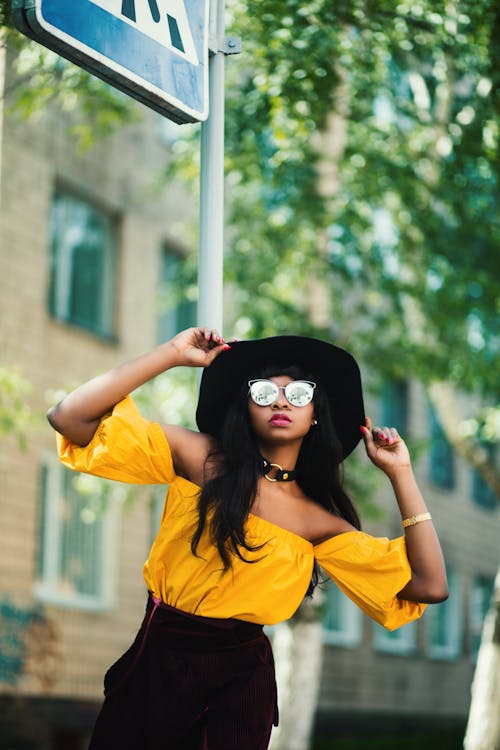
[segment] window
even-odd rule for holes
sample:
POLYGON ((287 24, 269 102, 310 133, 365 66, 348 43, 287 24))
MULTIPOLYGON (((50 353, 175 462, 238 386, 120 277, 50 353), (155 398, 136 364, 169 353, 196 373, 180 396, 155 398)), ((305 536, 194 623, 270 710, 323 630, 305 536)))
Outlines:
POLYGON ((406 381, 395 381, 383 384, 381 392, 381 426, 394 426, 403 435, 407 433, 408 419, 408 385, 406 381))
POLYGON ((412 622, 394 631, 389 631, 378 624, 374 623, 374 648, 378 651, 389 653, 405 655, 416 651, 416 624, 412 622))
MULTIPOLYGON (((472 482, 471 491, 472 497, 476 504, 488 510, 496 510, 498 507, 498 500, 493 490, 483 478, 477 470, 472 471, 472 482)), ((488 443, 483 443, 483 447, 489 455, 490 460, 494 461, 495 457, 495 445, 488 443)))
POLYGON ((359 609, 332 581, 327 584, 325 609, 323 619, 323 634, 325 643, 347 647, 353 647, 361 643, 362 633, 362 615, 359 609))
POLYGON ((435 485, 444 489, 453 489, 455 484, 454 467, 454 452, 443 431, 434 409, 430 406, 429 411, 430 435, 429 466, 429 479, 435 485))
POLYGON ((438 605, 431 605, 427 608, 425 617, 427 640, 428 655, 433 658, 450 659, 456 658, 461 652, 462 627, 461 584, 459 575, 453 570, 448 567, 447 572, 449 591, 449 598, 438 605))
POLYGON ((80 475, 65 468, 52 458, 43 463, 41 474, 39 517, 38 574, 35 593, 39 599, 55 605, 94 610, 108 608, 112 605, 114 584, 116 515, 115 507, 110 497, 111 485, 95 478, 80 475), (99 486, 104 488, 104 494, 108 495, 104 504, 102 495, 94 490, 99 486), (87 484, 88 492, 77 487, 80 480, 87 484))
POLYGON ((167 341, 180 331, 196 324, 196 302, 188 299, 186 291, 187 283, 185 277, 185 262, 183 258, 169 248, 164 248, 161 253, 160 286, 159 304, 160 310, 158 325, 158 342, 167 341))
POLYGON ((70 195, 56 194, 53 200, 50 223, 51 243, 51 266, 49 300, 49 309, 52 316, 61 321, 82 327, 102 336, 111 336, 114 331, 116 245, 115 228, 111 218, 88 204, 70 195))
POLYGON ((494 578, 491 576, 479 575, 474 579, 470 595, 469 607, 470 617, 470 644, 472 657, 476 659, 480 644, 484 620, 491 605, 494 588, 494 578))

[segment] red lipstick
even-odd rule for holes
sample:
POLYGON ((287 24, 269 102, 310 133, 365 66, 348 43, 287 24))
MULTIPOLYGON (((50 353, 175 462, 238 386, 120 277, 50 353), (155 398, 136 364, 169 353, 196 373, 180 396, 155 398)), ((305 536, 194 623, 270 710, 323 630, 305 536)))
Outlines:
POLYGON ((274 413, 270 419, 269 422, 277 426, 281 426, 289 424, 292 420, 286 414, 282 413, 274 413))

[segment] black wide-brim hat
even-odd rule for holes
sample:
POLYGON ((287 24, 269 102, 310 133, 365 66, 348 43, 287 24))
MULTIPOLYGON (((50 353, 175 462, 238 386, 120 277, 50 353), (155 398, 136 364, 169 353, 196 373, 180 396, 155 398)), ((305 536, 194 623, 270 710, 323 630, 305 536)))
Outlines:
POLYGON ((221 353, 204 372, 201 380, 196 419, 199 430, 219 438, 227 410, 239 394, 242 384, 263 369, 297 366, 313 376, 328 398, 334 425, 343 448, 343 458, 347 457, 355 448, 361 438, 360 425, 365 425, 365 417, 360 372, 357 363, 351 354, 341 348, 323 341, 307 337, 286 335, 254 340, 233 342, 230 349, 221 353))

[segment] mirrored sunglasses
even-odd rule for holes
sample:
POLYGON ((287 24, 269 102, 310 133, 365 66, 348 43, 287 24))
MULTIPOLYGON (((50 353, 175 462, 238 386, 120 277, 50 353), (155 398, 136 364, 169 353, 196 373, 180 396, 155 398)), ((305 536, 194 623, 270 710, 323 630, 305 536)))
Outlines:
POLYGON ((296 380, 289 383, 285 386, 278 386, 274 381, 265 379, 256 379, 248 382, 249 388, 249 395, 256 404, 260 406, 268 406, 274 403, 278 399, 280 390, 283 390, 286 398, 291 405, 299 407, 305 406, 311 402, 313 398, 316 382, 296 380))

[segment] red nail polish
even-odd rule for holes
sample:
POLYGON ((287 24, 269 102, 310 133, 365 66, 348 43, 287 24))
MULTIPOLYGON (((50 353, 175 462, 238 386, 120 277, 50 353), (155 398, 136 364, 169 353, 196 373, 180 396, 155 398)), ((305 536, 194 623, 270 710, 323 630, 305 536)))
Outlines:
POLYGON ((223 351, 226 351, 231 349, 231 346, 228 344, 224 344, 223 349, 223 351))

